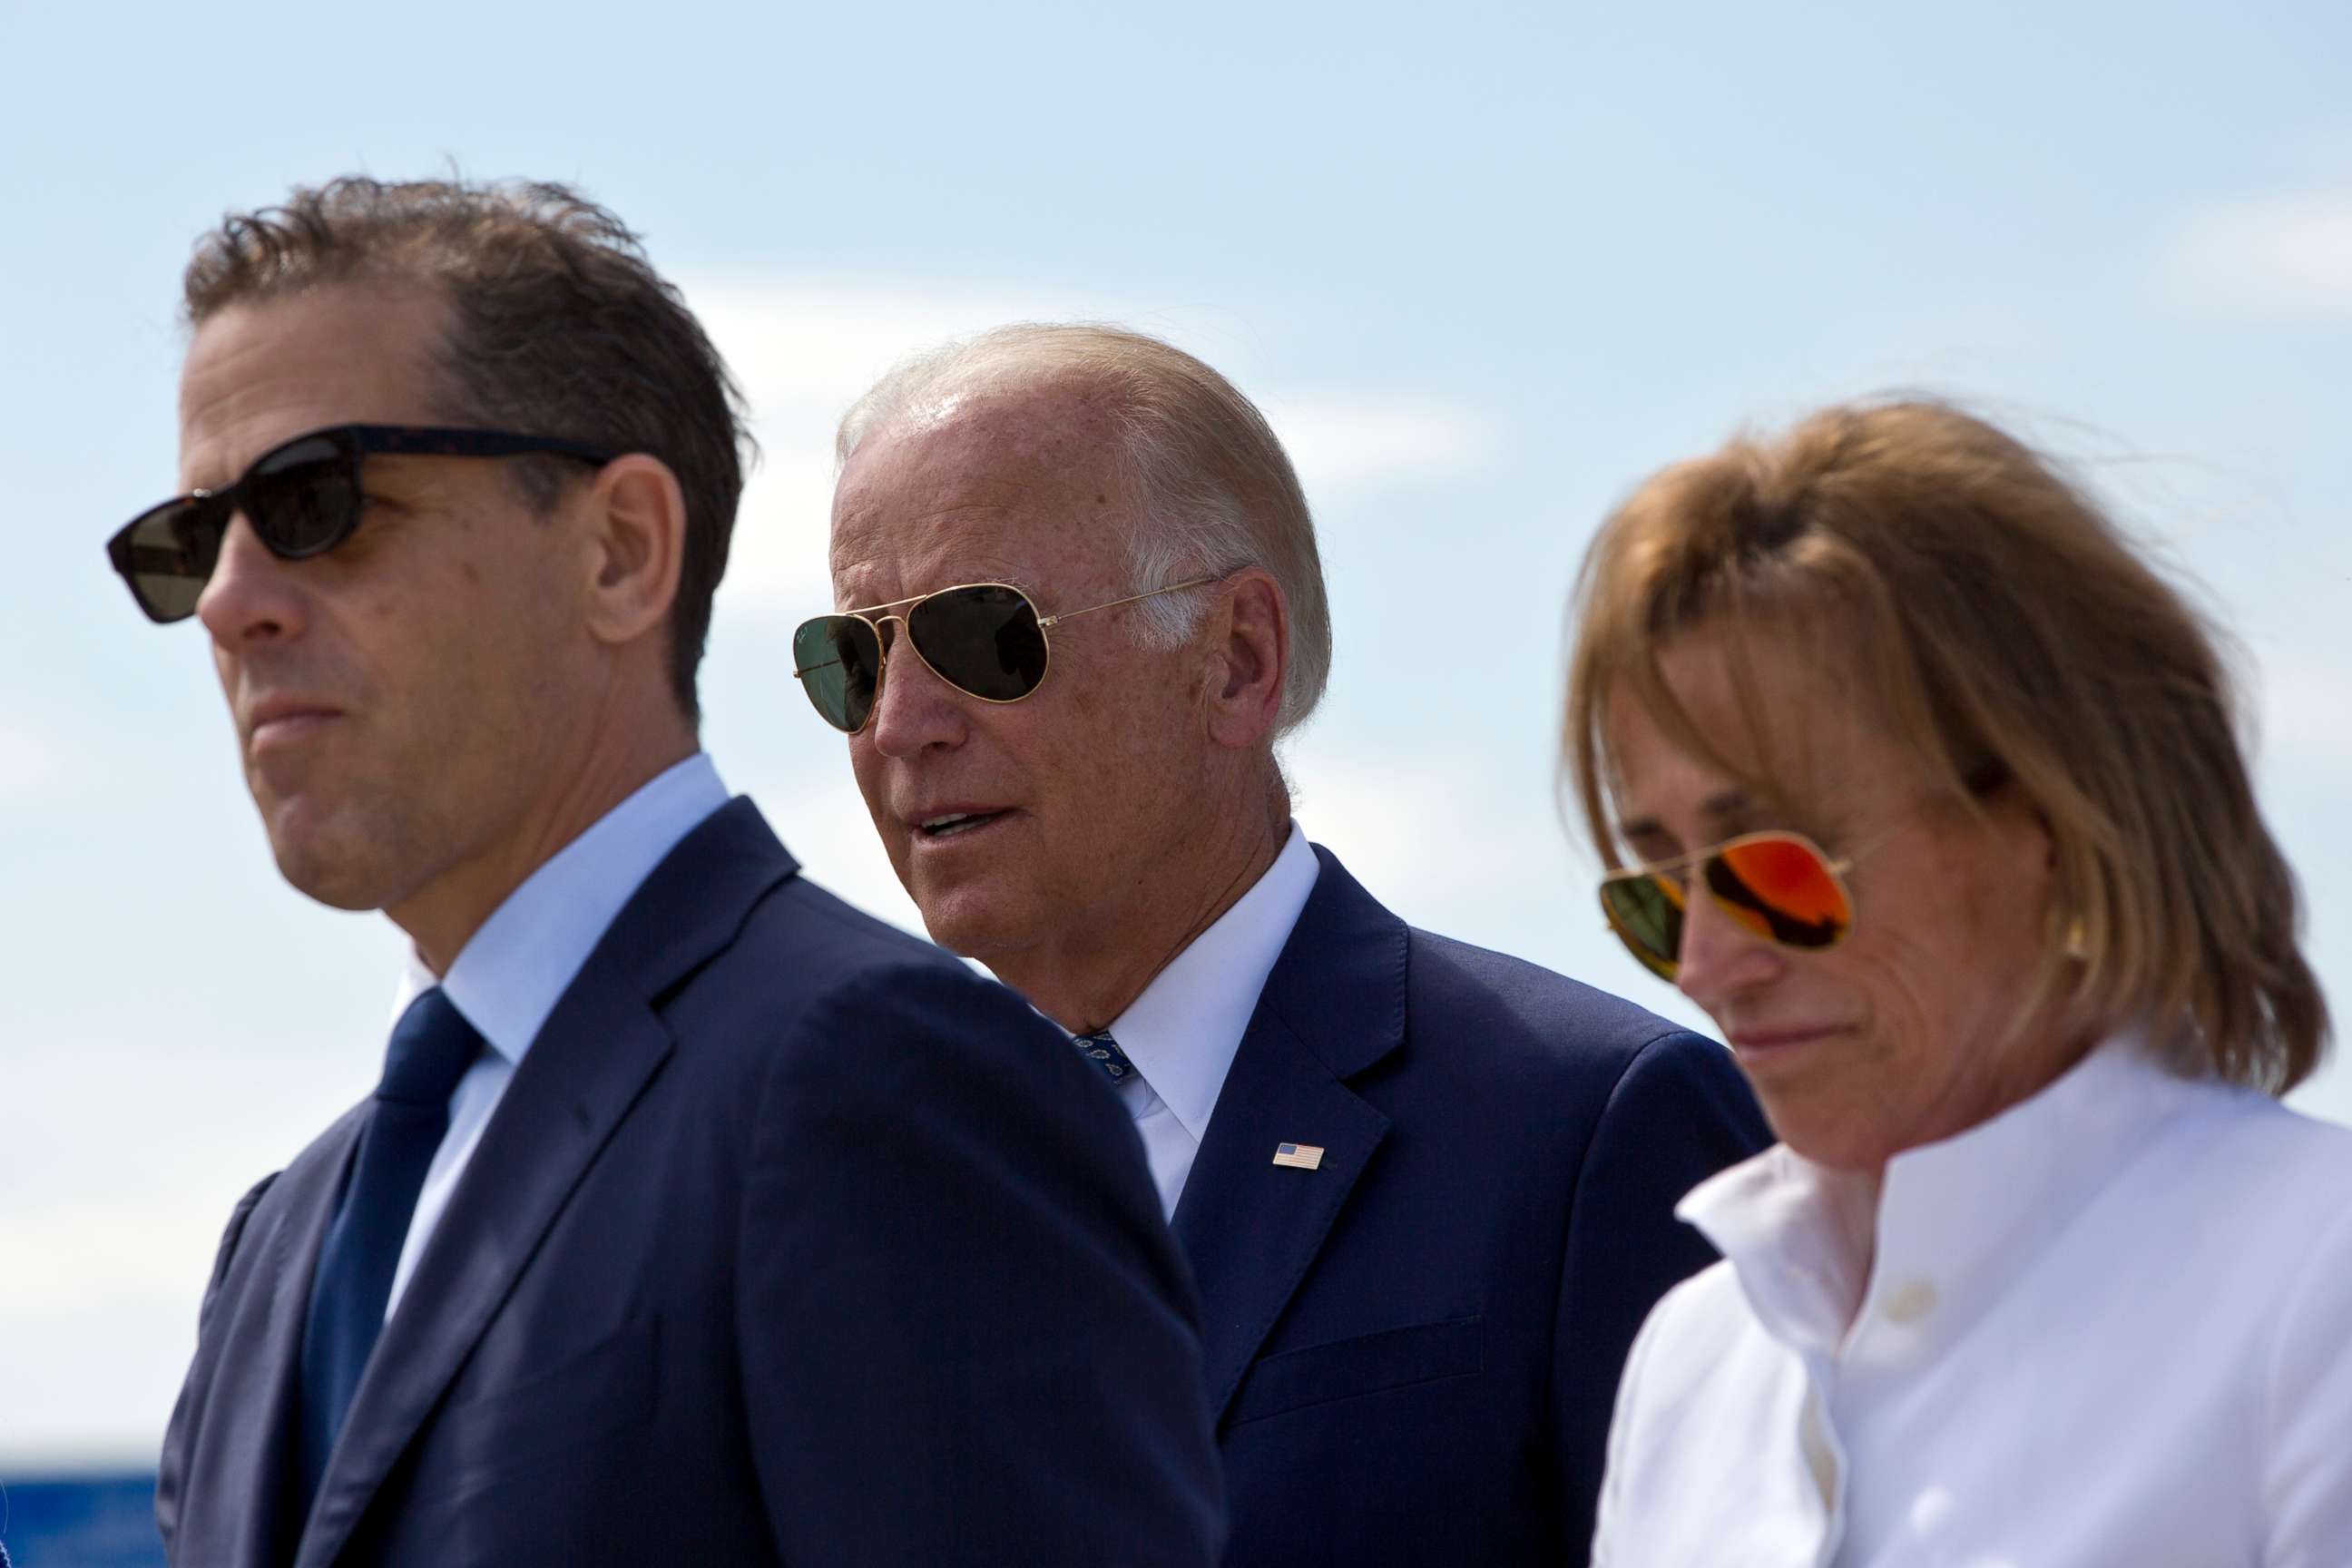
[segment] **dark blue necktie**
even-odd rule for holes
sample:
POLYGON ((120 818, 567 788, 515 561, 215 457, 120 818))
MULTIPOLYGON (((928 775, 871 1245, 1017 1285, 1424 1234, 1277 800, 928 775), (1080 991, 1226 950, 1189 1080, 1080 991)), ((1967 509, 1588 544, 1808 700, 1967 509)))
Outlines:
POLYGON ((484 1042, 438 986, 415 998, 396 1025, 341 1205, 325 1238, 312 1287, 301 1352, 301 1503, 306 1514, 385 1317, 390 1289, 422 1183, 446 1130, 448 1099, 484 1042))
POLYGON ((1073 1037, 1072 1043, 1081 1055, 1101 1068, 1114 1083, 1123 1082, 1136 1068, 1107 1028, 1095 1034, 1073 1037))

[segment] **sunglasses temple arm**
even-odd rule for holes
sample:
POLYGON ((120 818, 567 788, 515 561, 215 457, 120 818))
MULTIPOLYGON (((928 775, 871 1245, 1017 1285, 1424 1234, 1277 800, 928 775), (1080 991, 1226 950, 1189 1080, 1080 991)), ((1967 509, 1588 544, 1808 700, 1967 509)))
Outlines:
POLYGON ((1037 624, 1040 627, 1050 627, 1063 621, 1103 610, 1214 583, 1220 579, 1212 575, 1171 584, 1077 610, 1064 612, 1054 616, 1038 617, 1037 624))

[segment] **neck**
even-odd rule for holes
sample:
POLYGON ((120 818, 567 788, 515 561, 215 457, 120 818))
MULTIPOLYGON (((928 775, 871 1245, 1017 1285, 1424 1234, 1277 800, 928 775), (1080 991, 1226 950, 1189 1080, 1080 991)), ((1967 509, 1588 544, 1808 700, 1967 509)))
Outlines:
POLYGON ((621 725, 605 719, 590 731, 572 766, 559 775, 552 787, 525 804, 510 829, 383 912, 412 940, 420 957, 436 975, 444 975, 477 930, 539 868, 645 784, 695 752, 698 739, 683 714, 661 723, 621 725))
POLYGON ((1123 940, 1076 951, 1034 952, 1008 957, 997 975, 1051 1019, 1075 1034, 1100 1030, 1122 1014, 1161 971, 1223 916, 1265 876, 1286 842, 1290 828, 1288 796, 1277 775, 1261 810, 1234 810, 1216 816, 1225 827, 1204 853, 1190 854, 1172 874, 1148 879, 1123 940))

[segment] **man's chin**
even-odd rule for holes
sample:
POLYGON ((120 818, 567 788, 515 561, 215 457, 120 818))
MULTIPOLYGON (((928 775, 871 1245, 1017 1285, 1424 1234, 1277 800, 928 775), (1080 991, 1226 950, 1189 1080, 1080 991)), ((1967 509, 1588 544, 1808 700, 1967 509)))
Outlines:
POLYGON ((378 837, 322 830, 292 819, 296 814, 282 808, 275 814, 265 811, 265 824, 276 864, 285 880, 297 890, 329 908, 355 912, 383 910, 398 901, 404 890, 378 837))
POLYGON ((1034 921, 1020 919, 1011 901, 986 889, 967 885, 950 889, 914 889, 910 890, 931 941, 953 953, 995 967, 994 956, 1020 952, 1034 942, 1034 921))

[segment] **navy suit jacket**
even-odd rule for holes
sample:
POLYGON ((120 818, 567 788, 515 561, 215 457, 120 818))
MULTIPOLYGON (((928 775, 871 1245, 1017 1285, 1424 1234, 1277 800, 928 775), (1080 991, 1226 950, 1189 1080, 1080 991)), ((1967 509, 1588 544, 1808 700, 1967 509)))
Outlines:
POLYGON ((1726 1049, 1625 1002, 1522 962, 1407 928, 1318 847, 1320 875, 1242 1040, 1173 1219, 1202 1294, 1207 1377, 1225 1465, 1231 1530, 1226 1568, 1496 1568, 1586 1562, 1616 1383, 1633 1336, 1658 1296, 1716 1256, 1671 1210, 1691 1186, 1770 1142, 1748 1089, 1726 1049), (1313 1171, 1272 1163, 1283 1142, 1322 1149, 1313 1171))
POLYGON ((314 1265, 361 1123, 351 1112, 236 1209, 202 1310, 198 1347, 165 1442, 157 1510, 173 1562, 184 1568, 637 1563, 842 1565, 1213 1563, 1223 1527, 1187 1270, 1164 1228, 1132 1129, 1096 1073, 1012 994, 811 886, 745 799, 705 821, 658 867, 608 931, 518 1068, 373 1356, 307 1521, 291 1516, 299 1342, 314 1265))

